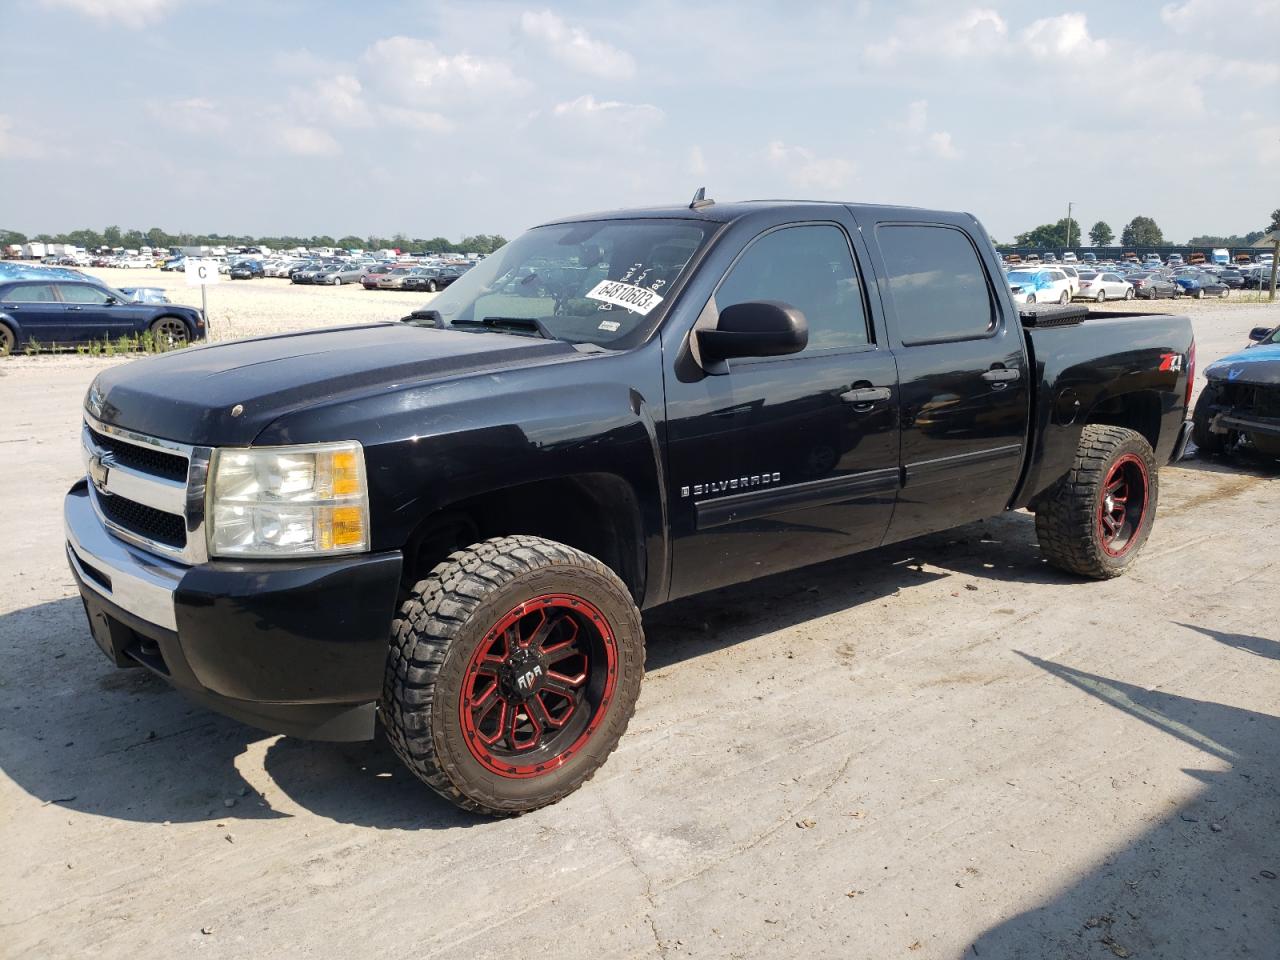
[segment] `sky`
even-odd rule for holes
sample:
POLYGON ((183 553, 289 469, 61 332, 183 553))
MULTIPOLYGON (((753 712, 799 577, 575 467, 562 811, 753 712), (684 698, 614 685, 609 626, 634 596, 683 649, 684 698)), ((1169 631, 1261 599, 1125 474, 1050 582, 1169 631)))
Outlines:
POLYGON ((630 0, 626 3, 390 0, 0 0, 0 84, 0 226, 33 234, 91 226, 264 235, 508 235, 551 218, 593 210, 687 202, 699 185, 716 199, 790 198, 906 204, 972 211, 999 241, 1072 212, 1086 228, 1102 218, 1117 231, 1135 215, 1152 216, 1170 240, 1263 229, 1280 199, 1280 0, 1209 0, 968 4, 951 0, 756 2, 752 0, 630 0))

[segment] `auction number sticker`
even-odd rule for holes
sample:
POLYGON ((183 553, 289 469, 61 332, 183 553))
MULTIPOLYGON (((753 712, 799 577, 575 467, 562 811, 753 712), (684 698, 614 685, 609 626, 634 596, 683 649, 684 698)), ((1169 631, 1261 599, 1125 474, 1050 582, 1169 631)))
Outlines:
POLYGON ((604 280, 598 283, 585 297, 624 308, 643 316, 651 312, 664 298, 652 290, 620 281, 604 280))

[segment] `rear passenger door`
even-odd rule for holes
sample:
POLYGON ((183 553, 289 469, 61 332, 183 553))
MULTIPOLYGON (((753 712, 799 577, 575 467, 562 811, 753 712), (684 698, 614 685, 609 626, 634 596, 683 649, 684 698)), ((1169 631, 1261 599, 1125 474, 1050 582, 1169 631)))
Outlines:
POLYGON ((71 342, 72 335, 64 305, 58 300, 52 283, 26 283, 16 285, 5 295, 2 306, 5 312, 9 313, 22 328, 24 336, 43 344, 59 344, 71 342))
POLYGON ((873 251, 900 379, 902 488, 886 540, 894 541, 951 527, 998 513, 1006 507, 1016 487, 1024 453, 1029 417, 1029 380, 1021 328, 998 284, 1003 282, 985 236, 956 224, 903 219, 900 210, 880 220, 871 213, 861 213, 864 233, 874 237, 873 251))

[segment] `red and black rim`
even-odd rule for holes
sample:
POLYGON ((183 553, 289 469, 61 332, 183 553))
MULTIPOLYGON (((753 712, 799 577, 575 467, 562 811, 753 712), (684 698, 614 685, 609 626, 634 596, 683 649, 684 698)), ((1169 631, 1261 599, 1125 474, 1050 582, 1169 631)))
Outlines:
POLYGON ((1125 555, 1136 542, 1146 518, 1149 486, 1146 465, 1140 457, 1134 454, 1126 454, 1115 461, 1108 472, 1103 488, 1098 513, 1098 527, 1102 547, 1109 556, 1118 557, 1125 555))
POLYGON ((534 778, 557 769, 579 752, 603 722, 613 695, 617 674, 617 643, 609 622, 595 606, 573 595, 551 593, 524 602, 499 619, 478 644, 467 665, 459 702, 461 725, 468 748, 477 761, 492 773, 511 778, 534 778))

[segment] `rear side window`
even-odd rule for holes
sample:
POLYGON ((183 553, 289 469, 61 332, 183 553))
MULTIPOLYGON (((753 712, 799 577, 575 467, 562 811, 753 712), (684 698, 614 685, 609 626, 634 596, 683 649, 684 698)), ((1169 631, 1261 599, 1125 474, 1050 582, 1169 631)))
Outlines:
POLYGON ((738 303, 765 300, 781 301, 799 309, 805 316, 810 336, 804 353, 867 345, 868 327, 861 292, 847 238, 840 228, 825 223, 787 227, 769 232, 755 240, 736 261, 716 291, 715 302, 718 312, 738 303))
POLYGON ((877 229, 877 238, 882 252, 903 343, 908 345, 986 337, 994 328, 996 321, 995 309, 978 253, 967 236, 959 230, 947 227, 919 225, 885 225, 877 229))
POLYGON ((48 284, 25 284, 14 287, 4 299, 13 302, 38 303, 49 302, 56 302, 52 285, 48 284))

